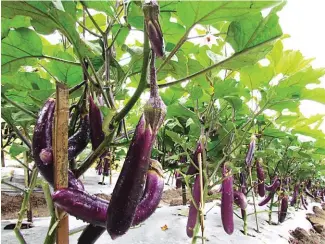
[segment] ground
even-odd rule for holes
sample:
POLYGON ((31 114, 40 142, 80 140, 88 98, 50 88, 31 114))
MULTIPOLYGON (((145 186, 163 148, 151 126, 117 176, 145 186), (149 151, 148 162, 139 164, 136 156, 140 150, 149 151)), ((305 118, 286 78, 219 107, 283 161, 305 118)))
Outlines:
MULTIPOLYGON (((321 206, 317 203, 310 203, 308 210, 302 210, 296 211, 292 208, 289 208, 288 218, 285 222, 279 225, 270 225, 267 223, 268 215, 264 212, 258 215, 259 228, 261 233, 257 233, 254 215, 248 216, 248 228, 249 236, 244 236, 241 232, 243 224, 242 220, 234 216, 235 230, 232 235, 228 235, 224 232, 221 221, 220 210, 220 199, 206 204, 205 209, 213 209, 207 213, 205 223, 205 235, 211 244, 218 243, 254 243, 258 244, 263 243, 288 243, 290 237, 290 231, 294 230, 298 227, 309 231, 312 227, 311 223, 306 219, 306 213, 312 213, 313 206, 321 206)), ((176 190, 174 186, 175 182, 169 182, 169 185, 165 185, 165 191, 160 206, 152 216, 140 226, 131 229, 123 236, 114 240, 114 244, 150 244, 154 242, 156 244, 178 244, 191 243, 191 239, 186 236, 186 228, 188 205, 185 206, 181 205, 181 190, 176 190)), ((6 192, 2 192, 2 214, 1 231, 2 243, 14 244, 18 242, 12 230, 5 230, 3 229, 7 224, 15 222, 16 214, 19 210, 22 196, 15 196, 9 195, 9 189, 5 188, 6 192)), ((34 227, 30 229, 22 230, 23 235, 28 243, 39 244, 43 243, 47 232, 50 219, 47 217, 34 218, 34 227)), ((100 177, 96 175, 94 171, 89 171, 83 180, 86 190, 93 194, 97 193, 101 197, 107 197, 112 192, 114 185, 97 185, 100 177)), ((32 202, 33 206, 33 215, 39 217, 48 215, 44 198, 41 192, 33 194, 32 202)), ((69 220, 70 232, 87 224, 70 216, 69 220)), ((106 231, 96 243, 100 244, 109 243, 113 243, 106 231)), ((70 235, 70 243, 77 243, 80 232, 70 235)), ((249 202, 247 212, 252 214, 253 210, 252 199, 248 199, 249 202)), ((277 216, 274 212, 272 220, 277 221, 277 216)), ((113 174, 113 183, 117 178, 117 174, 113 174)), ((19 178, 21 175, 18 170, 15 177, 19 178)), ((263 206, 259 211, 266 210, 263 206)), ((239 209, 235 210, 239 215, 239 209)), ((197 243, 201 243, 198 239, 197 243)), ((304 242, 296 242, 300 244, 304 242)))

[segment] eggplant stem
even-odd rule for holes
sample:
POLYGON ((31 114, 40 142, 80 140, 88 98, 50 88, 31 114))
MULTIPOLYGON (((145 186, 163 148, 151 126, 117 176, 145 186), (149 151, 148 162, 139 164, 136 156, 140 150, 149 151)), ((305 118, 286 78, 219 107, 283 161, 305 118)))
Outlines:
POLYGON ((252 191, 253 202, 254 208, 254 212, 256 224, 257 232, 259 232, 259 228, 257 216, 256 203, 255 198, 255 194, 253 186, 252 176, 251 167, 247 168, 249 169, 249 173, 250 183, 253 190, 252 191))

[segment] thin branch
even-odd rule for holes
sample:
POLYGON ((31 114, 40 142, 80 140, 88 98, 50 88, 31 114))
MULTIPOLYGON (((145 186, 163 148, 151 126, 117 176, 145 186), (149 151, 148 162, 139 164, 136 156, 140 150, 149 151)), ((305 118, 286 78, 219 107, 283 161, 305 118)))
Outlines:
POLYGON ((100 80, 97 75, 94 67, 91 62, 89 58, 87 57, 86 59, 93 73, 99 87, 101 91, 105 102, 108 107, 110 108, 111 106, 104 90, 100 80))
POLYGON ((2 116, 2 117, 14 131, 21 140, 25 143, 27 147, 31 150, 32 147, 31 144, 27 138, 22 134, 18 128, 14 125, 4 116, 2 116))
POLYGON ((89 11, 86 5, 83 1, 80 1, 84 8, 87 13, 87 14, 92 22, 96 28, 101 34, 103 37, 105 34, 98 25, 97 23, 92 16, 89 11))
POLYGON ((22 192, 26 192, 26 190, 15 185, 10 183, 3 180, 1 180, 1 183, 9 186, 13 188, 22 192))
MULTIPOLYGON (((137 88, 135 92, 123 109, 114 117, 114 122, 117 123, 121 121, 132 108, 139 98, 147 86, 147 77, 148 67, 150 52, 148 37, 145 29, 144 34, 143 57, 143 63, 142 68, 140 81, 137 88)), ((144 28, 146 28, 145 26, 144 24, 144 28)))
POLYGON ((122 29, 121 25, 116 34, 112 39, 112 41, 109 47, 107 48, 110 49, 115 42, 119 34, 122 29))
POLYGON ((86 81, 84 81, 80 83, 73 87, 69 89, 69 94, 71 94, 75 91, 82 87, 82 86, 86 84, 86 81))
POLYGON ((16 107, 27 114, 36 119, 38 118, 37 115, 23 107, 10 99, 4 94, 2 92, 2 98, 5 100, 9 103, 16 107))
MULTIPOLYGON (((205 37, 208 35, 198 35, 200 36, 188 37, 187 40, 189 40, 199 38, 205 37)), ((220 32, 222 33, 211 34, 211 35, 216 37, 219 36, 223 35, 227 35, 227 33, 225 32, 220 32)))
POLYGON ((161 88, 168 87, 172 85, 176 85, 177 84, 196 77, 207 72, 211 70, 219 67, 231 61, 237 57, 245 54, 250 51, 267 43, 272 42, 280 37, 281 36, 277 36, 273 38, 262 43, 256 45, 252 47, 246 49, 242 51, 236 53, 230 57, 220 62, 206 68, 202 70, 192 74, 188 76, 175 81, 164 84, 158 85, 160 89, 161 88))
POLYGON ((94 36, 101 38, 102 36, 94 32, 89 29, 84 25, 80 22, 78 21, 76 22, 85 30, 94 36))
MULTIPOLYGON (((31 56, 18 57, 5 63, 1 65, 1 67, 5 67, 5 66, 22 59, 33 58, 40 58, 49 59, 53 60, 58 61, 69 64, 79 66, 81 65, 81 63, 67 60, 54 57, 45 55, 29 55, 31 56)), ((4 54, 3 54, 3 56, 8 56, 4 54)))
POLYGON ((13 158, 24 167, 29 171, 32 172, 32 170, 25 164, 19 159, 15 156, 12 156, 12 154, 11 156, 9 152, 3 149, 1 150, 5 153, 10 155, 10 156, 11 157, 13 158))

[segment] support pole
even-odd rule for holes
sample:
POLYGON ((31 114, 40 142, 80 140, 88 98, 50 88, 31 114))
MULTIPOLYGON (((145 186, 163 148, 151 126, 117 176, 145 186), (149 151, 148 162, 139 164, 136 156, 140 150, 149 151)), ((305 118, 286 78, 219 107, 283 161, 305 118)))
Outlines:
MULTIPOLYGON (((67 86, 61 83, 57 82, 56 87, 56 99, 55 120, 55 124, 53 133, 54 157, 54 186, 55 190, 68 187, 68 164, 69 166, 68 157, 68 132, 69 110, 69 105, 68 101, 69 95, 69 90, 67 86)), ((56 243, 60 243, 69 244, 69 222, 68 216, 65 212, 58 208, 58 214, 61 218, 57 228, 56 243)))

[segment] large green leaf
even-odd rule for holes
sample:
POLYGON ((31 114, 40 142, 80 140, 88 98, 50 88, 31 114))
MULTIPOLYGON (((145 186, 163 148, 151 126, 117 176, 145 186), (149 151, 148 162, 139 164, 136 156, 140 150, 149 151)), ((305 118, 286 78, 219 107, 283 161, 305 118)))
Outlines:
POLYGON ((10 31, 7 37, 2 40, 2 45, 1 54, 2 58, 1 61, 2 71, 2 75, 10 72, 14 72, 18 70, 20 66, 25 65, 35 65, 37 60, 30 57, 37 57, 42 56, 42 42, 39 36, 33 31, 27 28, 21 28, 14 30, 10 31))
POLYGON ((237 19, 242 17, 251 13, 258 12, 263 9, 271 6, 277 3, 277 1, 255 1, 251 2, 245 1, 213 1, 209 2, 203 1, 186 1, 178 4, 177 11, 178 16, 181 22, 188 28, 193 26, 198 23, 205 24, 210 24, 214 23, 218 21, 229 21, 237 19))
POLYGON ((270 13, 264 19, 261 13, 254 14, 241 19, 238 21, 234 21, 230 24, 227 35, 227 41, 231 44, 235 51, 235 52, 239 52, 243 50, 256 45, 272 38, 282 35, 282 31, 278 21, 277 11, 281 10, 284 5, 284 2, 272 9, 270 13))
POLYGON ((60 31, 64 35, 65 35, 72 44, 74 48, 75 52, 79 57, 90 56, 92 57, 94 54, 92 50, 85 43, 80 37, 80 36, 76 29, 76 23, 75 16, 70 15, 73 11, 69 8, 69 12, 65 12, 64 9, 57 9, 58 5, 53 3, 49 1, 25 1, 7 2, 7 1, 2 3, 2 16, 6 18, 11 18, 17 15, 27 16, 32 18, 32 22, 33 21, 38 23, 38 28, 40 28, 42 33, 48 33, 56 29, 60 31))
POLYGON ((22 16, 16 15, 18 16, 14 16, 12 19, 2 18, 1 19, 1 39, 3 39, 8 35, 10 28, 17 28, 24 27, 28 27, 32 24, 30 24, 30 18, 28 17, 22 16))

